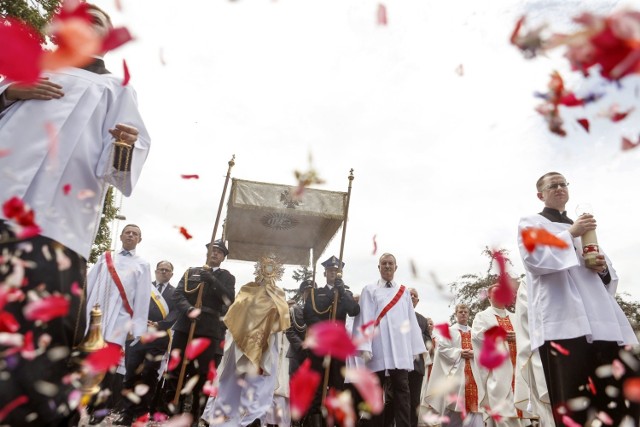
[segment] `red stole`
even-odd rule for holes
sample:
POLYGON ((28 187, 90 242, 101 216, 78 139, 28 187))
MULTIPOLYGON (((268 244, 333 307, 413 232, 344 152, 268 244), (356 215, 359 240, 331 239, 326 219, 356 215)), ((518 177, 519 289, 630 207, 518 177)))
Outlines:
MULTIPOLYGON (((465 359, 465 365, 464 369, 465 379, 465 408, 467 412, 478 412, 478 394, 477 385, 474 378, 471 365, 471 359, 465 359)), ((461 338, 461 345, 463 350, 473 350, 471 339, 471 331, 464 332, 460 330, 461 338)))
MULTIPOLYGON (((516 360, 517 355, 517 351, 516 342, 507 341, 509 349, 509 353, 513 368, 514 375, 512 375, 512 390, 514 390, 515 384, 516 360)), ((498 325, 508 332, 512 332, 514 330, 512 325, 508 316, 504 317, 505 318, 495 315, 498 325)), ((522 418, 523 415, 521 410, 517 409, 518 418, 522 418)))

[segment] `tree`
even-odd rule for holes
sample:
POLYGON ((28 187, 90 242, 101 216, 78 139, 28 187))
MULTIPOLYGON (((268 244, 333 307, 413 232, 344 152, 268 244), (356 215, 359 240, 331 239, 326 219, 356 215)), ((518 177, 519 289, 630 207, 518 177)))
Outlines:
POLYGON ((46 26, 51 20, 54 14, 58 9, 62 0, 0 0, 0 16, 5 17, 13 17, 21 20, 33 27, 41 35, 41 41, 45 40, 44 30, 46 26))
MULTIPOLYGON (((60 6, 62 0, 0 0, 0 14, 3 18, 8 16, 19 19, 33 27, 39 34, 43 43, 46 39, 44 30, 60 6)), ((114 204, 113 187, 109 187, 107 191, 97 235, 94 241, 88 263, 93 264, 103 252, 109 249, 111 245, 110 229, 109 225, 118 213, 118 209, 114 204)))
MULTIPOLYGON (((313 271, 307 266, 301 266, 297 269, 293 271, 292 278, 298 283, 307 280, 311 280, 313 275, 313 271)), ((283 289, 287 295, 288 299, 293 299, 296 303, 300 303, 300 297, 301 297, 298 293, 299 288, 289 289, 283 289)))
POLYGON ((632 327, 636 334, 640 333, 640 302, 631 300, 626 300, 631 296, 627 293, 622 293, 620 294, 616 294, 615 298, 618 303, 628 319, 632 327))
MULTIPOLYGON (((489 287, 498 281, 498 274, 492 272, 495 260, 492 250, 487 247, 481 253, 489 258, 489 265, 485 275, 481 276, 476 274, 465 274, 458 281, 448 284, 454 299, 450 306, 454 306, 460 303, 468 304, 470 313, 469 318, 469 325, 472 325, 475 314, 485 309, 490 305, 486 293, 489 287)), ((505 259, 508 264, 513 265, 508 257, 508 251, 503 249, 499 251, 505 259)), ((452 314, 450 320, 454 323, 454 315, 452 314)))
POLYGON ((90 258, 86 261, 90 264, 94 264, 98 259, 101 254, 110 249, 112 241, 110 225, 117 215, 119 210, 114 203, 114 187, 109 186, 104 200, 102 213, 97 233, 91 249, 90 258))

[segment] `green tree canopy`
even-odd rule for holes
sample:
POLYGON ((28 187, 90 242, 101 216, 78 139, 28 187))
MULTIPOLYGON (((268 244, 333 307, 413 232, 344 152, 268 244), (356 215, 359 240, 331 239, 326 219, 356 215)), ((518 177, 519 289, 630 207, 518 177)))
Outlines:
POLYGON ((42 42, 45 40, 44 31, 46 26, 51 20, 53 16, 61 4, 61 0, 0 0, 0 15, 3 17, 11 17, 19 19, 30 25, 40 34, 42 42))

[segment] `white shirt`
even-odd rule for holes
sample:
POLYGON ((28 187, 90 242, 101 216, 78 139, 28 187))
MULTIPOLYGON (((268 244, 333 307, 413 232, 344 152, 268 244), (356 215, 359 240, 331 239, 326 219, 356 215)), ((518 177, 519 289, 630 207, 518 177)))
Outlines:
MULTIPOLYGON (((358 346, 358 351, 368 351, 372 353, 372 359, 366 363, 367 368, 374 372, 383 371, 389 369, 398 369, 413 370, 414 355, 425 353, 426 349, 416 317, 408 289, 405 290, 401 297, 382 319, 372 340, 367 340, 358 346)), ((400 289, 394 281, 391 288, 386 288, 386 281, 379 280, 374 283, 366 286, 362 291, 359 302, 360 306, 360 314, 354 318, 353 336, 361 336, 360 327, 376 319, 383 309, 393 298, 400 289)))
POLYGON ((128 301, 133 311, 133 317, 125 310, 120 293, 108 270, 104 254, 100 256, 99 260, 90 270, 87 277, 87 320, 91 309, 96 303, 100 304, 103 315, 102 322, 102 332, 105 340, 124 346, 128 333, 131 332, 135 337, 139 337, 147 331, 147 325, 149 306, 151 295, 151 275, 149 263, 134 253, 130 256, 121 255, 122 248, 113 255, 115 269, 122 283, 128 301))
MULTIPOLYGON (((35 212, 35 221, 42 229, 42 235, 56 240, 87 259, 98 228, 107 183, 112 184, 128 196, 136 184, 149 149, 150 139, 138 111, 135 91, 128 85, 123 87, 120 79, 108 74, 100 75, 80 69, 69 68, 57 73, 44 73, 52 82, 60 84, 65 94, 62 98, 46 101, 33 100, 17 101, 0 113, 0 148, 9 150, 10 154, 0 158, 0 204, 16 195, 24 200, 35 212), (113 137, 107 131, 119 122, 136 127, 140 134, 132 151, 131 172, 120 172, 115 169, 111 158, 113 137), (65 195, 63 186, 71 185, 70 193, 65 195), (53 139, 48 132, 48 128, 54 133, 53 139)), ((8 85, 0 86, 0 93, 4 93, 8 85)))
POLYGON ((521 218, 519 225, 518 242, 521 256, 526 270, 530 340, 532 349, 538 348, 546 341, 575 338, 585 336, 589 342, 595 340, 614 341, 621 345, 639 343, 625 315, 615 300, 614 296, 617 288, 618 278, 610 260, 606 258, 611 278, 609 285, 605 286, 596 272, 584 266, 580 238, 573 238, 569 232, 569 224, 553 222, 538 214, 521 218), (568 250, 549 246, 539 246, 530 254, 522 244, 521 231, 527 227, 543 228, 569 244, 568 250))

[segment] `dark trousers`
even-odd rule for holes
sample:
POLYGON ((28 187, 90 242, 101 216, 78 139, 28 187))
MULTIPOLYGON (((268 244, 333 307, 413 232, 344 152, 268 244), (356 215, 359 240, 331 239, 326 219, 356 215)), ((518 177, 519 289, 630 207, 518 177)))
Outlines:
POLYGON ((373 415, 367 425, 373 427, 385 427, 385 411, 388 414, 393 414, 393 418, 387 417, 387 423, 394 419, 396 427, 410 427, 410 417, 411 409, 409 383, 409 371, 405 370, 394 369, 387 371, 389 376, 385 376, 385 371, 376 372, 383 390, 390 386, 389 392, 393 395, 392 402, 389 409, 385 402, 385 409, 381 414, 373 415))
POLYGON ((411 408, 410 417, 410 421, 411 427, 417 427, 418 423, 418 414, 420 402, 420 397, 422 389, 422 383, 425 375, 423 372, 422 374, 414 370, 409 372, 408 376, 410 395, 410 404, 411 408))
MULTIPOLYGON (((201 396, 202 387, 206 381, 210 363, 212 360, 217 368, 222 358, 222 354, 220 354, 220 341, 210 337, 206 337, 211 339, 210 345, 196 358, 192 360, 187 364, 181 388, 184 388, 189 379, 198 374, 198 380, 192 390, 192 404, 190 412, 196 421, 200 418, 201 414, 201 396)), ((178 384, 178 379, 182 366, 182 362, 172 371, 167 373, 165 380, 165 387, 163 391, 165 404, 173 401, 178 384)), ((171 351, 175 349, 180 349, 180 354, 184 355, 188 337, 188 333, 179 331, 174 331, 172 340, 171 351)), ((181 394, 179 400, 178 407, 172 411, 178 413, 184 412, 184 401, 185 395, 181 394)))
MULTIPOLYGON (((0 365, 0 407, 4 408, 12 402, 18 403, 27 397, 28 401, 18 405, 1 420, 2 424, 17 426, 52 426, 65 425, 76 414, 68 408, 69 394, 74 388, 69 384, 62 379, 72 371, 68 357, 50 358, 48 350, 56 348, 70 353, 73 347, 81 340, 85 326, 85 313, 81 296, 71 290, 74 283, 82 290, 86 274, 86 260, 76 253, 49 238, 38 236, 27 240, 15 241, 13 235, 4 222, 0 219, 0 292, 20 290, 25 294, 32 292, 41 297, 57 294, 65 296, 70 301, 70 308, 67 315, 55 318, 45 323, 28 321, 22 312, 29 299, 8 300, 1 311, 7 316, 12 315, 20 326, 16 333, 32 335, 34 346, 37 350, 39 340, 47 334, 51 340, 46 351, 36 353, 35 357, 19 352, 4 356, 4 364, 0 365), (6 280, 15 272, 12 257, 25 261, 24 276, 13 288, 6 280), (55 388, 54 393, 44 392, 41 387, 44 382, 55 388), (71 267, 61 270, 58 265, 59 260, 63 266, 68 259, 71 267)), ((5 354, 9 347, 0 345, 0 353, 5 354)))
POLYGON ((584 397, 588 399, 590 403, 584 410, 569 410, 569 415, 577 424, 584 425, 593 411, 603 411, 611 417, 614 425, 619 425, 624 415, 638 416, 625 406, 624 399, 621 392, 617 397, 609 397, 605 391, 608 386, 612 386, 621 391, 625 378, 631 374, 627 366, 627 375, 618 380, 612 376, 600 378, 595 372, 598 367, 604 365, 610 365, 615 359, 619 359, 619 353, 622 349, 616 342, 600 341, 588 343, 585 337, 571 339, 557 340, 553 341, 569 351, 568 355, 562 355, 555 351, 548 340, 539 349, 556 425, 562 426, 562 415, 558 413, 558 408, 564 406, 565 402, 575 398, 584 397), (593 382, 595 389, 595 396, 592 392, 589 379, 593 382), (615 404, 615 408, 610 408, 609 404, 615 404))
MULTIPOLYGON (((312 353, 309 357, 311 360, 311 368, 315 371, 321 374, 321 381, 319 386, 316 390, 312 403, 308 411, 308 415, 319 414, 321 413, 322 397, 322 389, 325 373, 325 368, 323 367, 324 357, 320 357, 312 353)), ((345 389, 344 376, 343 378, 342 370, 345 366, 345 362, 332 358, 329 369, 328 385, 328 389, 333 388, 337 393, 345 389)))
POLYGON ((125 398, 124 409, 125 414, 132 416, 136 418, 149 412, 158 382, 158 371, 160 367, 162 359, 168 348, 168 339, 160 339, 147 344, 139 342, 132 347, 128 341, 125 351, 125 361, 126 373, 124 379, 123 388, 131 390, 138 384, 143 384, 148 386, 148 392, 140 397, 140 403, 135 403, 130 400, 125 398))

